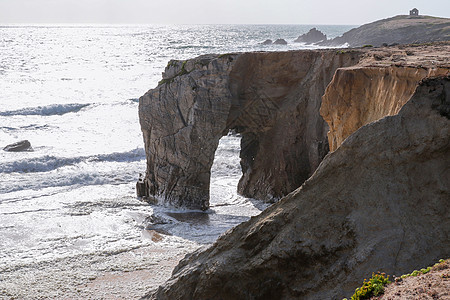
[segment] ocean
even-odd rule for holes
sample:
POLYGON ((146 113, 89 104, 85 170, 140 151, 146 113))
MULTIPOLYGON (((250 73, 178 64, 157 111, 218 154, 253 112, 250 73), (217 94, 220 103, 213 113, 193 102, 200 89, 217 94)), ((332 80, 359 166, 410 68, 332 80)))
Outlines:
POLYGON ((217 150, 211 177, 211 208, 205 213, 150 205, 135 198, 135 184, 140 174, 145 172, 145 155, 138 117, 138 98, 157 84, 169 59, 188 59, 202 54, 256 51, 280 51, 317 48, 292 41, 315 26, 331 39, 356 26, 283 25, 2 25, 0 32, 0 298, 116 298, 141 295, 166 280, 173 266, 168 261, 175 263, 186 253, 210 244, 221 234, 262 211, 268 205, 258 200, 237 196, 236 189, 240 174, 239 156, 240 140, 235 135, 223 137, 217 150), (25 139, 31 141, 33 152, 8 152, 1 150, 4 146, 25 139), (118 288, 111 274, 117 274, 118 278, 125 273, 137 275, 127 286, 118 288), (265 39, 288 41, 288 45, 260 45, 265 39), (144 271, 147 277, 138 277, 144 271), (124 295, 123 288, 130 289, 124 295))

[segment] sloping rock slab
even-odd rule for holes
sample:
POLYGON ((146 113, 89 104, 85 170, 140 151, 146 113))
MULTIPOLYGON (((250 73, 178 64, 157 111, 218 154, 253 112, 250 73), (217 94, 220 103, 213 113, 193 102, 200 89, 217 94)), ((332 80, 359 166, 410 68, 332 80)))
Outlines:
POLYGON ((146 296, 152 299, 338 299, 351 295, 356 287, 373 272, 378 270, 397 275, 431 264, 439 258, 450 256, 450 222, 448 200, 450 196, 450 119, 450 77, 423 81, 412 96, 396 116, 390 116, 364 126, 347 138, 336 151, 327 155, 311 178, 298 189, 270 207, 258 216, 236 227, 223 236, 212 246, 189 255, 175 269, 172 278, 154 293, 146 296))

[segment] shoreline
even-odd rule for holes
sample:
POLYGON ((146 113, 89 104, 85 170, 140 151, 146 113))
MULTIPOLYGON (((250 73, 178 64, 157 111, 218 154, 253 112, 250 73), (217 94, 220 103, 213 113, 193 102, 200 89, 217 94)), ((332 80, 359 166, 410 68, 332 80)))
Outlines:
POLYGON ((168 247, 164 242, 166 238, 152 232, 156 239, 154 244, 116 254, 101 256, 82 255, 76 258, 68 258, 53 262, 49 262, 46 267, 42 265, 34 267, 30 266, 19 271, 15 271, 10 274, 13 278, 6 277, 7 273, 3 272, 0 293, 0 299, 37 299, 48 298, 71 299, 134 299, 142 297, 149 290, 153 290, 170 278, 173 269, 186 254, 196 250, 201 246, 189 241, 168 247), (68 269, 63 269, 64 265, 68 269))

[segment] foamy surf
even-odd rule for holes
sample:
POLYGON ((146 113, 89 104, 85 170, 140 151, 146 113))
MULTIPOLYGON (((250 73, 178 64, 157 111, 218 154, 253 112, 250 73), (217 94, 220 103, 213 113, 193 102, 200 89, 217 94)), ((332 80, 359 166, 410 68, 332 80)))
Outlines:
POLYGON ((138 148, 128 151, 119 153, 103 154, 89 156, 71 157, 59 157, 46 155, 39 157, 22 159, 3 163, 0 167, 0 173, 8 173, 19 172, 23 173, 44 172, 48 172, 66 166, 73 166, 81 163, 98 162, 131 162, 145 160, 145 152, 143 148, 138 148))
POLYGON ((68 113, 72 113, 77 112, 91 104, 80 104, 74 103, 72 104, 53 104, 45 106, 41 106, 25 108, 17 110, 7 111, 0 112, 0 116, 16 116, 14 115, 23 116, 38 115, 42 116, 63 115, 68 113))
MULTIPOLYGON (((138 97, 157 84, 169 59, 187 59, 211 52, 222 53, 250 51, 274 51, 300 49, 302 45, 290 43, 284 47, 267 47, 259 43, 269 38, 282 37, 290 41, 309 30, 310 26, 285 25, 279 26, 265 25, 175 26, 171 25, 115 26, 0 26, 0 66, 0 87, 0 147, 27 138, 35 151, 26 153, 0 152, 0 298, 39 299, 138 298, 167 279, 175 265, 185 254, 213 241, 226 230, 257 214, 267 205, 260 201, 237 196, 236 187, 240 175, 239 158, 240 139, 236 137, 225 137, 221 140, 212 171, 210 208, 206 213, 150 205, 135 198, 135 183, 139 173, 145 172, 145 156, 138 117, 138 97)), ((330 37, 337 36, 350 28, 332 26, 327 28, 317 27, 330 37)))

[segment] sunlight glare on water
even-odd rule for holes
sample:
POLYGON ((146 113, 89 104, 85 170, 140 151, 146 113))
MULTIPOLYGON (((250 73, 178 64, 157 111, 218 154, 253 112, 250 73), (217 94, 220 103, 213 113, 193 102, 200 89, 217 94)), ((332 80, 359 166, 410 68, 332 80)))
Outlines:
MULTIPOLYGON (((257 214, 267 206, 263 202, 238 196, 235 189, 240 176, 239 155, 240 138, 233 136, 222 137, 213 167, 211 183, 211 209, 206 213, 195 212, 149 205, 135 198, 135 184, 139 173, 145 173, 145 155, 138 117, 138 98, 159 81, 165 66, 170 59, 186 59, 203 54, 251 51, 279 51, 315 47, 292 43, 295 38, 309 30, 313 26, 297 25, 214 25, 76 26, 44 25, 16 26, 0 26, 0 147, 25 139, 31 141, 34 152, 0 152, 0 297, 60 297, 76 290, 78 286, 107 272, 146 269, 164 262, 174 253, 182 254, 214 241, 223 232, 257 214), (258 44, 265 40, 283 38, 290 43, 286 46, 275 45, 265 46, 258 44), (146 248, 161 247, 160 254, 141 255, 146 248)), ((316 26, 331 38, 348 30, 350 26, 316 26)))

